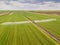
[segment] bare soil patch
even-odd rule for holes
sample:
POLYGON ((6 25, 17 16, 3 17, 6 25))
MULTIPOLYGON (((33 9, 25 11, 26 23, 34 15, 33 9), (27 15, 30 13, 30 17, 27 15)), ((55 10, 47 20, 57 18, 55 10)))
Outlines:
POLYGON ((30 12, 42 14, 47 14, 58 15, 60 16, 60 11, 32 11, 30 12))
MULTIPOLYGON (((21 21, 19 22, 4 22, 0 24, 1 25, 9 25, 18 24, 22 24, 31 23, 31 21, 21 21)), ((56 21, 56 19, 45 19, 43 20, 33 20, 35 23, 40 22, 47 22, 56 21)))

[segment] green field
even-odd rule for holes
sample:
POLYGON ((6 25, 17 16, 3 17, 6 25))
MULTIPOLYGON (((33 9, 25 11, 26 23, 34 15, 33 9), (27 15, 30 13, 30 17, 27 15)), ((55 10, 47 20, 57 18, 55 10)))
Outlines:
MULTIPOLYGON (((5 25, 0 25, 0 45, 60 45, 60 43, 59 42, 55 40, 47 34, 42 31, 42 29, 38 28, 32 23, 28 23, 24 24, 19 24, 5 25)), ((46 14, 48 15, 40 14, 38 14, 26 11, 13 11, 13 14, 5 14, 4 16, 0 16, 0 24, 4 23, 5 22, 17 22, 26 21, 30 21, 24 16, 26 16, 32 20, 38 20, 51 19, 53 18, 57 20, 56 21, 48 22, 37 22, 37 24, 38 24, 46 29, 50 32, 54 34, 55 35, 60 39, 59 36, 60 38, 60 16, 50 15, 46 14)), ((1 12, 1 11, 0 10, 0 12, 1 12)))

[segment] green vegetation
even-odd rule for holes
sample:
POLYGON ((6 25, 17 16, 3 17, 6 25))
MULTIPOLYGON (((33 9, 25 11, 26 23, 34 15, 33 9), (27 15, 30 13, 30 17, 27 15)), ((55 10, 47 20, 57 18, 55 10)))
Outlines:
MULTIPOLYGON (((59 45, 59 43, 50 37, 49 36, 45 36, 47 35, 45 34, 40 31, 42 29, 39 29, 32 24, 33 23, 27 23, 29 24, 25 23, 27 24, 21 24, 7 25, 0 25, 0 45, 59 45)), ((27 21, 28 19, 23 16, 27 16, 28 17, 32 20, 41 20, 53 18, 58 19, 56 21, 50 22, 46 22, 44 23, 45 22, 41 23, 37 23, 42 26, 43 26, 43 27, 51 32, 57 36, 60 37, 59 34, 60 36, 60 27, 59 29, 60 25, 59 22, 60 24, 60 19, 59 21, 60 17, 60 16, 48 15, 37 14, 25 11, 13 11, 13 14, 9 15, 11 14, 5 14, 4 16, 0 16, 0 24, 4 22, 14 22, 27 21)))
POLYGON ((56 19, 56 21, 50 22, 43 23, 45 22, 41 23, 37 23, 42 26, 56 35, 60 37, 60 27, 59 29, 60 25, 60 16, 52 15, 47 15, 49 14, 45 15, 41 14, 29 13, 31 15, 26 15, 33 20, 38 20, 51 19, 56 19))

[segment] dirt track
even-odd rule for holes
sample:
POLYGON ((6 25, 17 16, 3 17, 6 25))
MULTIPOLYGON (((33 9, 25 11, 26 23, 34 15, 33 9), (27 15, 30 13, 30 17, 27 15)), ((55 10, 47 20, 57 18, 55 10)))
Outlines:
POLYGON ((4 16, 10 14, 10 15, 14 12, 11 11, 9 12, 0 13, 0 16, 4 16))
POLYGON ((24 16, 29 20, 37 27, 45 33, 49 34, 48 35, 59 43, 60 43, 60 38, 55 35, 47 30, 43 27, 38 24, 30 19, 31 18, 24 16))

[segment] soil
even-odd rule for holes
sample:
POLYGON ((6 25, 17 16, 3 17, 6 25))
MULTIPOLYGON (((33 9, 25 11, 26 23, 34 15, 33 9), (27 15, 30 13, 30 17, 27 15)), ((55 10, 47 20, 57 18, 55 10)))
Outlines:
POLYGON ((32 11, 30 12, 37 13, 44 14, 48 14, 59 15, 60 17, 60 12, 56 11, 45 11, 47 12, 43 11, 32 11))

